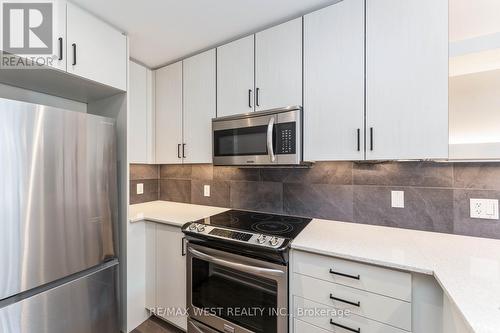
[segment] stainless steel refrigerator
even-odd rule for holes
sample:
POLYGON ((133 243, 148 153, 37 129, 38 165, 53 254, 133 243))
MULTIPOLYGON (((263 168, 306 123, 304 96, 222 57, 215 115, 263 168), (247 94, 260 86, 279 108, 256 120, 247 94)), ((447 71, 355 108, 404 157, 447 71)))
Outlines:
POLYGON ((112 333, 119 332, 118 312, 117 195, 115 124, 113 119, 33 104, 4 99, 0 100, 0 333, 112 333))

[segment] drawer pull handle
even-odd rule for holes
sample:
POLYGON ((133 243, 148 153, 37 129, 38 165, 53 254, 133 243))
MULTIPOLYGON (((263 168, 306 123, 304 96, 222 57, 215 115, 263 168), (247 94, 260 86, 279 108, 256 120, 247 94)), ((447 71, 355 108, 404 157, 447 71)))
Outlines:
POLYGON ((330 324, 341 328, 349 331, 357 333, 361 333, 361 328, 355 329, 353 329, 349 327, 336 323, 331 319, 330 320, 330 324))
POLYGON ((332 269, 329 270, 330 274, 338 275, 341 276, 353 279, 360 280, 360 275, 354 276, 356 275, 351 275, 343 273, 337 272, 336 272, 332 269))
POLYGON ((330 299, 341 302, 352 305, 358 307, 360 307, 360 303, 359 301, 357 302, 353 302, 349 301, 339 298, 334 297, 333 294, 330 294, 330 299))

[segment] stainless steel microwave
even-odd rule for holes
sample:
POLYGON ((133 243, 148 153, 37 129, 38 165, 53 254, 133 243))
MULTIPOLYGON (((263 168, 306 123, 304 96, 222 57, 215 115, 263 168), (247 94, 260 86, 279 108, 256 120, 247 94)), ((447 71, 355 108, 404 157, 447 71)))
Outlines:
POLYGON ((212 119, 213 141, 213 165, 299 165, 302 161, 302 107, 288 107, 277 109, 212 119))

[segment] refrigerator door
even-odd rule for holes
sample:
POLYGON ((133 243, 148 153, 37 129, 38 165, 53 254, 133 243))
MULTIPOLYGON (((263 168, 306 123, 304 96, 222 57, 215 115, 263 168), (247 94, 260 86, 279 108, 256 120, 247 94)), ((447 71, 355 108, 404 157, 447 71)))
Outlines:
POLYGON ((0 308, 0 332, 5 333, 118 333, 118 297, 117 287, 118 265, 115 265, 89 275, 85 276, 5 307, 0 308))
POLYGON ((106 118, 0 98, 0 173, 2 177, 2 187, 0 193, 0 300, 77 272, 90 268, 115 257, 114 227, 117 216, 117 192, 115 138, 114 120, 106 118))

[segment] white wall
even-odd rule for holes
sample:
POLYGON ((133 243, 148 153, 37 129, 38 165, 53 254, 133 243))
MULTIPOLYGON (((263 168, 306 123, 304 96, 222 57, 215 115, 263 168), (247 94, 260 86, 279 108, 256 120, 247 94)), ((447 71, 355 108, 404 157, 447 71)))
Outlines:
POLYGON ((477 143, 500 142, 500 70, 484 72, 454 77, 449 80, 450 98, 449 103, 450 117, 449 121, 450 129, 450 143, 454 144, 461 143, 477 143))

